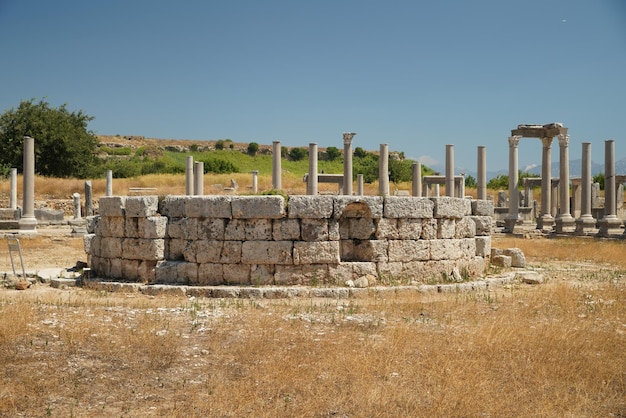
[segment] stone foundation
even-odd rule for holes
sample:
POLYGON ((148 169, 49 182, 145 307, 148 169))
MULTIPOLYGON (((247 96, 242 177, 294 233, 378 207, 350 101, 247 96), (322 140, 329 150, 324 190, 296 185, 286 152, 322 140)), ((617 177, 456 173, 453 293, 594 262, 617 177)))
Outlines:
POLYGON ((368 277, 368 284, 409 282, 420 283, 441 282, 453 277, 469 278, 482 275, 490 258, 493 206, 491 202, 448 197, 433 198, 350 196, 290 196, 287 201, 281 196, 168 196, 159 202, 157 196, 114 196, 100 198, 100 214, 94 220, 91 233, 84 237, 93 277, 132 282, 196 285, 343 285, 348 281, 368 277))

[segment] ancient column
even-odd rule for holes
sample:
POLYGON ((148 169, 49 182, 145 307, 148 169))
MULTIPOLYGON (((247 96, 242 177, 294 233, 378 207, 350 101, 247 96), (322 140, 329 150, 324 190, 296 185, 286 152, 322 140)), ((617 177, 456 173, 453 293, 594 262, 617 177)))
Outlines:
POLYGON ((343 133, 344 151, 344 162, 343 185, 343 193, 346 195, 352 195, 352 179, 353 175, 352 164, 352 142, 353 138, 357 133, 347 132, 343 133))
POLYGON ((379 163, 379 195, 384 196, 389 196, 389 169, 388 160, 389 156, 388 151, 388 144, 380 144, 379 163))
POLYGON ((421 167, 421 163, 417 162, 412 164, 412 197, 420 197, 422 194, 422 182, 421 167))
POLYGON ((80 194, 78 193, 74 193, 73 196, 73 204, 74 214, 73 216, 74 220, 80 220, 82 217, 81 213, 81 209, 80 194))
POLYGON ((518 195, 519 185, 518 162, 518 148, 520 136, 512 136, 508 138, 509 144, 509 203, 508 214, 505 219, 505 230, 508 232, 513 232, 515 226, 519 220, 519 202, 518 195))
POLYGON ((477 200, 487 200, 487 190, 486 186, 487 182, 486 146, 478 146, 477 167, 477 200))
POLYGON ((364 192, 364 175, 362 174, 357 174, 357 195, 359 196, 363 196, 364 192))
POLYGON ((446 145, 445 166, 445 178, 446 196, 455 197, 455 189, 454 166, 454 145, 448 144, 446 145))
POLYGON ((314 195, 314 196, 318 194, 318 145, 315 143, 309 143, 309 166, 307 184, 307 195, 314 195))
POLYGON ((282 178, 281 155, 281 145, 280 141, 273 141, 272 150, 272 159, 273 163, 272 166, 272 186, 274 190, 282 190, 282 178))
POLYGON ((259 171, 257 170, 253 170, 251 171, 252 177, 252 184, 251 189, 253 194, 259 193, 258 192, 258 175, 259 171))
POLYGON ((606 237, 607 236, 620 233, 620 228, 622 221, 616 216, 615 169, 614 144, 614 140, 607 140, 605 143, 605 182, 604 187, 605 195, 604 216, 599 222, 599 228, 598 235, 606 237))
POLYGON ((436 183, 435 185, 434 183, 434 197, 440 197, 440 184, 436 183))
POLYGON ((92 216, 93 214, 93 208, 92 204, 93 200, 92 191, 92 182, 90 181, 85 181, 84 187, 85 189, 85 216, 92 216))
POLYGON ((194 191, 194 195, 200 196, 204 196, 204 162, 194 162, 194 180, 193 185, 194 191))
POLYGON ((592 180, 591 171, 591 142, 582 142, 582 156, 581 179, 581 215, 576 221, 576 233, 581 234, 590 234, 595 232, 595 220, 592 215, 591 194, 591 184, 592 180))
POLYGON ((105 196, 112 196, 113 194, 113 189, 112 185, 113 181, 112 170, 107 170, 106 175, 106 183, 105 196))
POLYGON ((36 233, 37 220, 34 214, 35 176, 35 164, 34 141, 33 137, 25 136, 24 138, 23 153, 23 199, 22 216, 19 222, 19 228, 22 233, 36 233))
POLYGON ((10 209, 12 210, 16 210, 17 208, 17 168, 11 168, 10 171, 10 209))
POLYGON ((556 220, 556 230, 558 233, 569 232, 574 232, 575 228, 575 221, 570 212, 570 190, 569 185, 570 181, 569 176, 569 135, 561 134, 558 137, 560 152, 559 162, 560 166, 560 178, 559 183, 560 187, 559 192, 560 212, 556 220))
POLYGON ((537 221, 537 229, 546 230, 550 230, 554 224, 554 219, 551 214, 551 195, 552 191, 551 172, 551 151, 552 137, 541 138, 542 144, 542 168, 541 187, 542 191, 541 202, 541 214, 537 221))
POLYGON ((186 166, 185 189, 185 194, 189 196, 194 195, 194 180, 195 182, 194 173, 194 161, 193 156, 186 156, 186 166))

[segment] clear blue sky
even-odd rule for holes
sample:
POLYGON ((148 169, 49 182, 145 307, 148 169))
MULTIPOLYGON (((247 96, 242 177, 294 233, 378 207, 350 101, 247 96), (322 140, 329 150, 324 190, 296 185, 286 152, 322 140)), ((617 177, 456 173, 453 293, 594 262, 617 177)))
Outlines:
MULTIPOLYGON (((88 127, 98 134, 142 135, 148 137, 182 139, 226 139, 267 144, 279 139, 286 146, 307 146, 310 142, 342 148, 342 131, 357 132, 353 145, 376 151, 383 142, 413 158, 426 156, 444 163, 446 144, 454 144, 456 166, 476 170, 476 146, 487 145, 488 170, 507 168, 509 132, 519 124, 561 122, 570 129, 570 158, 581 158, 581 142, 591 141, 593 161, 603 162, 605 139, 615 139, 617 159, 626 156, 626 2, 622 0, 458 0, 424 1, 316 0, 147 1, 129 0, 91 1, 80 0, 38 1, 0 0, 0 113, 19 105, 20 100, 43 97, 54 106, 67 103, 70 110, 82 110, 95 118, 88 127)), ((524 139, 520 145, 520 165, 542 162, 540 140, 524 139)), ((558 161, 558 146, 554 141, 552 161, 558 161)))

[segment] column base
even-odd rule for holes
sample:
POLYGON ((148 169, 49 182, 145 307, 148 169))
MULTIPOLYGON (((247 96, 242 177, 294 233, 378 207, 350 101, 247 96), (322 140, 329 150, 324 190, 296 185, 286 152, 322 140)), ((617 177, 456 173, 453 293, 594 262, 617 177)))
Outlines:
POLYGON ((556 220, 556 233, 570 233, 575 231, 576 227, 575 219, 568 213, 568 214, 559 215, 556 220))
POLYGON ((555 225, 555 221, 551 214, 545 214, 543 215, 537 219, 537 229, 539 229, 543 231, 551 231, 555 225))
POLYGON ((616 215, 610 215, 603 218, 599 221, 599 225, 598 236, 603 237, 607 237, 613 235, 619 235, 625 232, 621 230, 622 222, 616 215))
POLYGON ((596 222, 594 218, 590 215, 584 215, 577 219, 576 220, 576 226, 575 233, 579 235, 593 235, 597 233, 596 222))
POLYGON ((520 218, 515 216, 513 217, 509 217, 505 218, 505 221, 504 232, 511 233, 513 233, 516 225, 519 225, 521 222, 520 218))
POLYGON ((34 217, 24 217, 19 220, 18 225, 19 225, 20 233, 37 233, 36 229, 37 225, 37 219, 34 217))

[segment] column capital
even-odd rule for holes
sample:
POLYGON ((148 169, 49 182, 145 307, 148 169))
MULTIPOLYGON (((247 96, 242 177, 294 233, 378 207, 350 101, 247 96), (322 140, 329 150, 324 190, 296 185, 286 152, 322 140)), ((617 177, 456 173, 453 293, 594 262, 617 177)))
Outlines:
POLYGON ((562 147, 567 147, 569 143, 569 139, 570 139, 569 135, 565 134, 559 134, 558 137, 559 145, 562 147))
POLYGON ((544 148, 550 149, 552 144, 553 137, 542 137, 540 139, 544 148))
POLYGON ((515 136, 511 136, 508 138, 509 146, 514 148, 518 147, 521 136, 517 135, 515 136))
POLYGON ((353 137, 357 134, 355 133, 349 132, 345 132, 344 134, 343 132, 343 137, 344 145, 351 145, 353 137))

